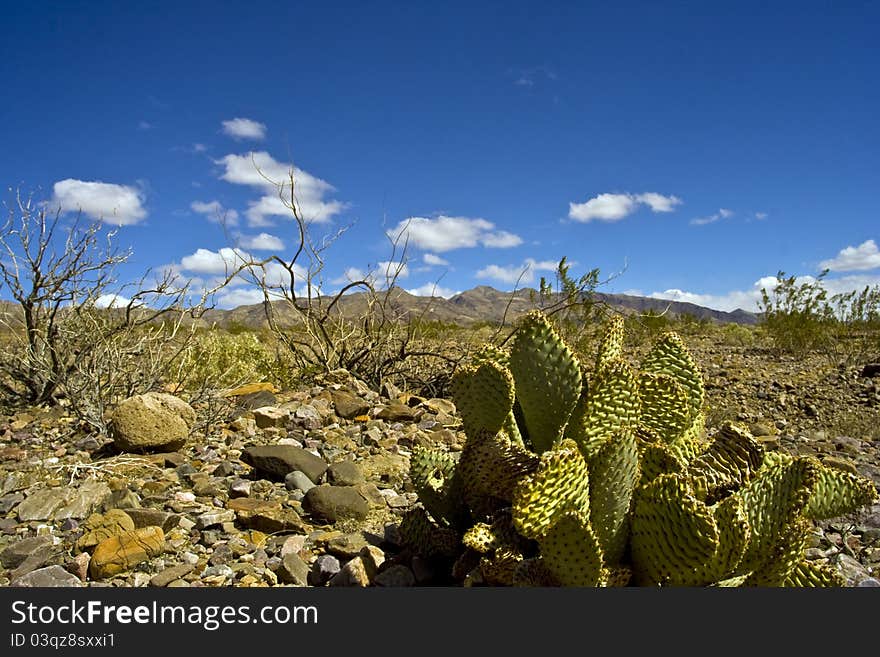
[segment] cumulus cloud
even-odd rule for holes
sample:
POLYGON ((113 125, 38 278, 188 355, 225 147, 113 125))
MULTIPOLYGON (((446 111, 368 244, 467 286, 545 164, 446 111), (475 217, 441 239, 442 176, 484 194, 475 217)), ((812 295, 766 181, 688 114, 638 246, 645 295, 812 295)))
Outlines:
MULTIPOLYGON (((761 290, 766 289, 771 298, 777 282, 777 277, 768 275, 761 278, 754 283, 751 288, 743 290, 735 290, 722 294, 711 294, 697 293, 676 289, 654 292, 647 296, 654 298, 693 303, 706 307, 724 311, 730 311, 741 309, 753 312, 758 312, 758 303, 762 297, 761 290)), ((855 291, 860 291, 867 287, 880 285, 880 276, 866 275, 851 275, 833 279, 822 279, 821 284, 830 296, 855 291)), ((818 279, 812 276, 806 275, 796 277, 795 281, 797 285, 815 283, 818 279)))
POLYGON ((53 184, 53 197, 50 203, 54 206, 58 206, 65 212, 80 212, 96 220, 115 225, 131 225, 136 224, 148 215, 143 205, 144 198, 142 193, 134 187, 95 181, 85 181, 74 179, 64 179, 53 184))
POLYGON ((246 185, 260 190, 264 195, 257 200, 249 202, 249 207, 245 214, 252 227, 272 225, 269 217, 279 216, 292 219, 292 210, 280 199, 279 190, 283 189, 285 198, 290 199, 290 173, 294 175, 294 195, 297 206, 304 220, 308 222, 322 223, 331 221, 333 217, 346 209, 348 204, 334 200, 324 200, 336 190, 331 184, 291 164, 279 162, 264 150, 237 155, 232 153, 215 162, 224 167, 221 179, 234 184, 246 185))
POLYGON ((217 251, 201 248, 197 249, 195 253, 182 257, 180 265, 182 270, 202 274, 225 275, 244 264, 253 260, 251 256, 242 250, 225 247, 217 251))
POLYGON ((279 238, 268 233, 262 232, 257 235, 251 236, 241 236, 239 240, 242 247, 247 249, 271 251, 282 251, 285 247, 283 241, 279 238))
POLYGON ((208 202, 195 201, 190 204, 191 209, 195 212, 203 215, 212 222, 223 223, 230 225, 236 225, 239 216, 237 211, 233 209, 226 209, 218 200, 213 200, 208 202))
POLYGON ((246 118, 236 118, 222 122, 222 129, 225 134, 236 139, 243 139, 264 140, 266 133, 266 126, 262 123, 246 118))
POLYGON ((432 253, 423 253, 423 259, 424 263, 430 266, 449 266, 450 262, 432 253))
POLYGON ((521 285, 528 285, 535 282, 537 272, 546 271, 551 272, 556 271, 559 263, 551 261, 537 261, 532 258, 528 258, 520 265, 502 266, 491 264, 477 271, 475 275, 478 278, 495 280, 507 284, 516 284, 518 280, 521 285))
POLYGON ((715 213, 708 216, 697 218, 691 220, 690 224, 698 226, 711 224, 723 219, 729 218, 734 215, 734 212, 728 209, 721 208, 715 213))
POLYGON ((405 289, 409 294, 420 297, 439 297, 448 299, 460 293, 449 288, 442 287, 434 283, 427 283, 418 287, 405 289))
POLYGON ((861 271, 874 269, 880 267, 880 252, 874 240, 870 239, 855 247, 849 246, 841 250, 835 258, 825 260, 820 263, 821 268, 833 271, 861 271))
POLYGON ((434 252, 445 252, 461 248, 472 248, 478 246, 493 248, 508 248, 520 245, 524 241, 518 236, 509 232, 496 230, 493 223, 481 218, 455 217, 442 215, 433 219, 422 217, 412 217, 399 223, 390 233, 390 238, 401 241, 406 240, 409 245, 434 252))
POLYGON ((118 308, 127 306, 131 301, 131 299, 121 295, 115 294, 102 294, 95 301, 95 306, 99 308, 118 308))
POLYGON ((683 201, 675 196, 666 196, 653 192, 640 193, 642 194, 618 193, 602 193, 582 203, 569 202, 569 219, 585 223, 595 220, 610 222, 616 222, 635 212, 641 204, 648 206, 652 212, 659 213, 671 212, 683 201))

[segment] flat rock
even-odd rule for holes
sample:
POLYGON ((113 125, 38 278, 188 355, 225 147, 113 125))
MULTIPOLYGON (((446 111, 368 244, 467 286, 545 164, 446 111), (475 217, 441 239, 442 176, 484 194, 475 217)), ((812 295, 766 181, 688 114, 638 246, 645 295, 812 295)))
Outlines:
POLYGON ((100 543, 95 549, 89 568, 91 576, 95 579, 103 579, 113 576, 130 569, 144 561, 162 553, 165 548, 165 538, 161 527, 146 527, 108 538, 100 543))
POLYGON ((332 399, 335 409, 336 415, 344 419, 352 419, 358 416, 364 415, 369 411, 371 407, 370 403, 352 394, 342 390, 335 390, 331 392, 332 399))
POLYGON ((16 568, 30 556, 48 547, 51 547, 53 542, 51 538, 46 536, 39 536, 20 540, 13 543, 0 552, 0 563, 4 568, 11 569, 16 568))
POLYGON ((338 520, 344 518, 365 519, 368 513, 369 506, 366 501, 354 488, 325 485, 320 485, 310 490, 303 499, 303 508, 313 516, 318 519, 332 524, 338 520))
POLYGON ((412 408, 402 403, 393 401, 380 410, 376 415, 377 418, 391 422, 411 422, 417 420, 418 413, 412 408))
POLYGON ((69 503, 72 496, 72 490, 67 488, 48 488, 35 491, 30 494, 17 506, 17 514, 19 521, 24 522, 47 520, 51 518, 56 510, 69 503))
POLYGON ((157 509, 149 508, 124 508, 123 511, 129 515, 133 522, 135 529, 151 526, 160 526, 166 533, 177 526, 180 519, 179 515, 157 509))
POLYGON ((104 514, 92 514, 85 522, 83 526, 83 535, 76 541, 76 548, 80 551, 86 551, 97 546, 110 537, 126 533, 135 529, 134 521, 127 513, 119 509, 113 509, 104 514))
POLYGON ((290 410, 273 406, 265 406, 252 410, 257 427, 263 429, 271 427, 284 427, 290 418, 290 410))
POLYGON ((364 474, 361 469, 357 464, 350 460, 343 461, 331 464, 328 469, 327 474, 328 481, 332 484, 338 486, 355 486, 365 482, 364 474))
POLYGON ((114 443, 120 450, 133 452, 162 450, 173 451, 183 446, 196 420, 196 414, 190 405, 179 398, 166 393, 150 392, 141 395, 136 395, 120 402, 110 413, 109 432, 114 443))
POLYGON ((164 569, 151 578, 149 584, 150 586, 162 588, 167 586, 174 581, 183 578, 194 570, 195 565, 187 563, 183 563, 164 569))
POLYGON ((32 571, 10 582, 10 586, 15 587, 35 587, 39 588, 48 587, 80 587, 84 584, 78 577, 59 565, 54 565, 32 571))
POLYGON ((312 482, 317 484, 328 468, 328 464, 321 458, 302 448, 291 445, 279 445, 263 445, 249 447, 242 452, 241 460, 254 468, 260 473, 268 475, 274 478, 282 479, 289 473, 297 470, 303 472, 312 482))
POLYGON ((285 487, 289 490, 298 490, 305 493, 316 485, 302 471, 294 471, 285 476, 285 487))

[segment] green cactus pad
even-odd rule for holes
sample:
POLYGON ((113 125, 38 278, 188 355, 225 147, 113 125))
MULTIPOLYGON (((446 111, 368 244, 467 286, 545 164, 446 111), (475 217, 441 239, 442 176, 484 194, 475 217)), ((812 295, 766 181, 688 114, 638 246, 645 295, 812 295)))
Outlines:
POLYGON ((546 566, 542 557, 524 559, 518 564, 514 577, 514 585, 521 587, 558 587, 560 584, 546 566))
POLYGON ((802 588, 811 587, 846 587, 846 581, 838 571, 827 564, 812 561, 800 560, 792 569, 784 583, 785 586, 802 588))
POLYGON ((511 414, 515 396, 513 378, 507 369, 489 360, 477 366, 466 366, 457 371, 451 380, 451 389, 454 403, 462 418, 465 432, 469 438, 484 430, 493 433, 497 433, 511 414))
POLYGON ((546 567, 563 586, 592 587, 603 585, 607 582, 608 573, 605 567, 601 547, 586 515, 575 511, 570 511, 561 514, 540 541, 541 553, 546 567))
POLYGON ((466 531, 462 538, 462 543, 467 547, 481 554, 486 554, 497 547, 498 543, 495 534, 493 533, 490 525, 485 523, 478 523, 466 531))
POLYGON ((646 372, 641 372, 639 376, 639 394, 641 402, 641 412, 640 421, 643 425, 652 430, 666 443, 670 443, 683 435, 691 425, 691 421, 688 396, 684 389, 675 378, 667 374, 646 372))
POLYGON ((700 586, 707 583, 707 564, 711 564, 719 544, 719 533, 711 510, 693 496, 684 478, 678 475, 661 475, 637 493, 634 509, 631 546, 634 574, 640 585, 700 586))
POLYGON ((732 573, 734 573, 746 550, 750 536, 748 517, 742 500, 734 496, 730 496, 711 508, 719 536, 718 546, 716 552, 707 568, 707 582, 725 579, 732 573))
POLYGON ((740 565, 740 571, 759 571, 768 563, 778 556, 783 535, 801 516, 807 504, 817 476, 816 466, 803 459, 793 459, 788 462, 769 464, 765 461, 755 477, 735 494, 743 500, 750 529, 750 541, 740 565))
POLYGON ((554 522, 558 514, 570 510, 579 511, 586 514, 589 509, 589 497, 587 464, 574 441, 564 440, 558 448, 543 454, 537 471, 533 474, 523 478, 515 488, 512 503, 513 523, 519 533, 528 538, 537 539, 543 536, 554 522))
MULTIPOLYGON (((743 586, 774 587, 780 587, 785 586, 791 575, 802 560, 811 524, 806 518, 799 516, 783 527, 777 539, 773 544, 766 548, 760 565, 753 569, 743 586)), ((750 563, 744 560, 744 567, 749 568, 750 563)))
POLYGON ((816 520, 831 518, 853 512, 860 507, 872 504, 878 499, 877 489, 871 480, 851 473, 817 464, 818 475, 805 511, 807 517, 816 520))
POLYGON ((673 376, 684 389, 688 395, 689 417, 693 420, 701 410, 704 400, 704 390, 701 373, 694 360, 679 336, 675 333, 669 331, 651 349, 641 364, 641 372, 663 373, 673 376))
POLYGON ((540 453, 552 448, 559 438, 580 395, 581 389, 581 374, 579 362, 542 313, 530 312, 520 323, 510 353, 510 370, 516 383, 516 397, 522 411, 525 427, 524 436, 528 436, 533 451, 540 453))
POLYGON ((620 360, 606 365, 595 377, 586 396, 583 412, 576 413, 580 419, 580 426, 572 426, 566 432, 567 437, 577 442, 584 454, 588 455, 595 448, 601 445, 606 438, 625 428, 634 427, 639 422, 640 404, 638 393, 638 381, 632 369, 620 360))
POLYGON ((708 447, 688 465, 688 475, 692 477, 704 477, 707 483, 708 495, 708 503, 712 503, 739 489, 753 478, 763 463, 764 450, 745 430, 732 424, 725 424, 708 447))
POLYGON ((454 557, 460 550, 461 546, 459 536, 455 531, 449 528, 441 527, 432 522, 423 508, 417 507, 407 511, 400 524, 399 530, 404 543, 420 555, 431 556, 454 557))
POLYGON ((659 437, 645 428, 640 426, 637 432, 637 441, 639 452, 640 476, 639 485, 646 485, 662 474, 682 473, 685 469, 685 463, 676 455, 672 452, 667 444, 663 443, 659 437))
POLYGON ((629 538, 629 514, 632 495, 640 476, 638 447, 634 433, 631 429, 625 428, 606 440, 604 444, 593 452, 588 459, 588 468, 592 484, 590 488, 590 523, 605 556, 605 562, 609 567, 618 564, 623 557, 629 538))
POLYGON ((456 462, 450 454, 436 450, 430 450, 415 446, 410 459, 410 478, 422 504, 435 520, 454 524, 467 512, 463 507, 460 493, 457 489, 458 480, 455 476, 456 462))
POLYGON ((613 315, 606 322, 603 336, 600 342, 596 362, 596 371, 622 358, 623 354, 624 338, 624 320, 622 316, 618 315, 613 315))
POLYGON ((524 476, 536 470, 540 461, 538 456, 514 444, 502 433, 493 434, 484 431, 467 440, 457 467, 465 502, 475 511, 481 514, 493 513, 492 500, 502 500, 509 503, 513 496, 514 488, 524 476))
POLYGON ((506 368, 509 366, 509 352, 502 348, 496 346, 490 343, 481 346, 473 355, 471 360, 471 364, 476 367, 487 362, 492 362, 506 368))

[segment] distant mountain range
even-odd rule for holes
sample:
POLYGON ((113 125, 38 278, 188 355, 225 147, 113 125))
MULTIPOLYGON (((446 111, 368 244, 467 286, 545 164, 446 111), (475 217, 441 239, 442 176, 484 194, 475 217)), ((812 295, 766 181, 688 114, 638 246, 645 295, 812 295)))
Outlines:
MULTIPOLYGON (((447 299, 414 296, 400 288, 393 288, 388 305, 393 308, 395 316, 414 317, 466 326, 479 322, 502 323, 506 312, 508 322, 539 306, 531 297, 537 297, 536 290, 525 288, 512 293, 500 291, 488 286, 478 286, 447 299)), ((757 314, 738 309, 732 312, 719 311, 690 303, 619 294, 595 293, 595 299, 627 314, 637 314, 651 311, 675 318, 685 315, 714 322, 752 325, 758 322, 757 314)), ((226 310, 211 309, 201 318, 204 322, 222 327, 239 326, 257 328, 267 324, 263 304, 253 304, 226 310)), ((365 293, 353 293, 343 297, 337 305, 338 311, 348 318, 360 317, 366 310, 368 300, 365 293)), ((295 315, 292 309, 283 302, 273 302, 279 324, 293 323, 295 315)))

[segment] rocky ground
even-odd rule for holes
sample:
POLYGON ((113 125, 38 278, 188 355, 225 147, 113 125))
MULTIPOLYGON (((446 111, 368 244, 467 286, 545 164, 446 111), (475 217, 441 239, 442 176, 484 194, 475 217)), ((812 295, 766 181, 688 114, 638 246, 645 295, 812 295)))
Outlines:
MULTIPOLYGON (((420 398, 387 387, 381 395, 340 370, 303 389, 279 392, 249 388, 229 397, 224 420, 207 433, 189 430, 188 438, 142 455, 117 450, 119 443, 134 451, 138 446, 82 433, 62 410, 26 409, 0 420, 0 586, 188 587, 193 586, 428 586, 454 583, 424 560, 401 547, 397 530, 401 516, 417 499, 408 480, 408 458, 415 444, 461 451, 464 438, 454 406, 449 400, 420 398)), ((880 486, 880 378, 861 376, 861 367, 830 366, 823 358, 780 359, 758 350, 720 346, 708 339, 686 339, 705 374, 710 433, 723 419, 743 421, 768 448, 818 456, 827 464, 867 476, 880 486)), ((880 586, 880 504, 851 517, 839 518, 816 527, 808 553, 811 558, 828 560, 839 568, 851 586, 880 586)), ((171 419, 168 424, 142 430, 141 436, 174 434, 171 419)), ((185 435, 194 420, 183 413, 185 435)))

